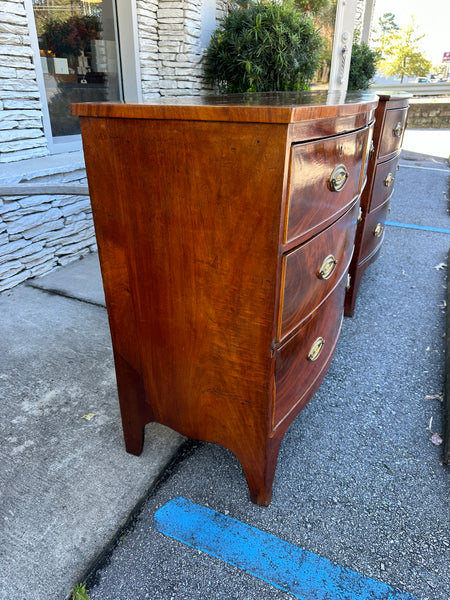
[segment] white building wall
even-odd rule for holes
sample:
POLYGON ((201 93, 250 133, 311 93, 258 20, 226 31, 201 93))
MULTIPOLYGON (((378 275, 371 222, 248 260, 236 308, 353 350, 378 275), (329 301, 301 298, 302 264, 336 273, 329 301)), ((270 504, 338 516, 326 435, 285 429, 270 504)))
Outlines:
POLYGON ((199 95, 212 90, 204 83, 202 68, 203 51, 208 42, 210 34, 218 20, 225 12, 227 3, 222 0, 138 0, 137 5, 141 74, 143 98, 148 99, 158 96, 174 96, 199 95))
POLYGON ((15 161, 46 155, 48 151, 43 129, 41 103, 33 60, 27 18, 23 1, 19 0, 0 1, 0 163, 15 161))

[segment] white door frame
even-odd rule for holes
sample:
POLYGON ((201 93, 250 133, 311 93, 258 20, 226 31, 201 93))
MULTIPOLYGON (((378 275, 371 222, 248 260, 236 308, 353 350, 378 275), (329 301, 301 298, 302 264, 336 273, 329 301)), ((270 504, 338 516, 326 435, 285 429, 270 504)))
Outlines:
MULTIPOLYGON (((135 0, 113 0, 116 13, 116 21, 119 25, 117 34, 118 40, 120 73, 124 100, 130 102, 138 101, 142 98, 140 70, 137 17, 136 4, 135 0)), ((33 52, 37 81, 41 101, 44 132, 50 154, 78 151, 82 148, 81 135, 61 136, 53 137, 51 126, 42 66, 40 59, 39 46, 33 9, 32 0, 24 0, 29 26, 31 45, 33 52)))

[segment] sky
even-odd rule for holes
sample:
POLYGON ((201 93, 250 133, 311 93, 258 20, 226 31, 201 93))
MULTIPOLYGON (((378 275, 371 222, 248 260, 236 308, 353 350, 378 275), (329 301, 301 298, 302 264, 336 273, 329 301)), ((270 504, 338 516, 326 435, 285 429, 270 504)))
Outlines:
POLYGON ((426 36, 420 41, 421 49, 426 57, 434 64, 441 64, 443 53, 450 52, 450 0, 375 0, 373 27, 375 28, 378 23, 378 18, 389 11, 395 15, 397 24, 402 28, 409 26, 411 14, 415 16, 416 32, 426 36))

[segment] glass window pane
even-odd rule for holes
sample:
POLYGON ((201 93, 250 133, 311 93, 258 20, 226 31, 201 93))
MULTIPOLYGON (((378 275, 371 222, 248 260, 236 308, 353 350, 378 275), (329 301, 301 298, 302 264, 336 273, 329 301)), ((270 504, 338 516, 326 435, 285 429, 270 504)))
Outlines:
POLYGON ((47 99, 53 137, 80 134, 78 117, 70 116, 70 104, 74 102, 105 101, 121 100, 122 96, 119 67, 114 0, 33 0, 33 7, 36 24, 47 99))

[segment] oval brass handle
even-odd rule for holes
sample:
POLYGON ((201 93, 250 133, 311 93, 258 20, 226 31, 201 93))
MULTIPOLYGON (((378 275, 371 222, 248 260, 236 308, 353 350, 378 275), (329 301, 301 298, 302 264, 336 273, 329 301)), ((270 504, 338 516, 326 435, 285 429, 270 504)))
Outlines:
POLYGON ((369 160, 373 157, 375 149, 373 140, 371 140, 369 152, 369 160))
POLYGON ((349 173, 344 165, 340 164, 334 168, 330 176, 329 181, 330 190, 338 192, 342 190, 346 183, 349 176, 349 173))
POLYGON ((357 224, 359 225, 362 220, 362 207, 360 206, 359 208, 357 220, 357 224))
POLYGON ((317 276, 319 279, 326 280, 330 278, 338 262, 333 255, 328 255, 324 260, 318 272, 317 271, 317 276))
POLYGON ((375 228, 373 232, 373 235, 376 237, 380 237, 382 234, 384 230, 384 228, 382 224, 380 223, 378 223, 375 228))
POLYGON ((392 173, 389 173, 385 179, 384 182, 385 186, 388 187, 394 182, 395 178, 392 173))
POLYGON ((312 345, 310 350, 308 354, 308 360, 313 362, 314 361, 318 358, 324 346, 325 342, 324 338, 320 337, 318 337, 314 342, 312 345))
POLYGON ((396 126, 393 130, 393 132, 392 132, 394 137, 401 137, 402 132, 403 128, 402 127, 402 123, 399 121, 396 126))

